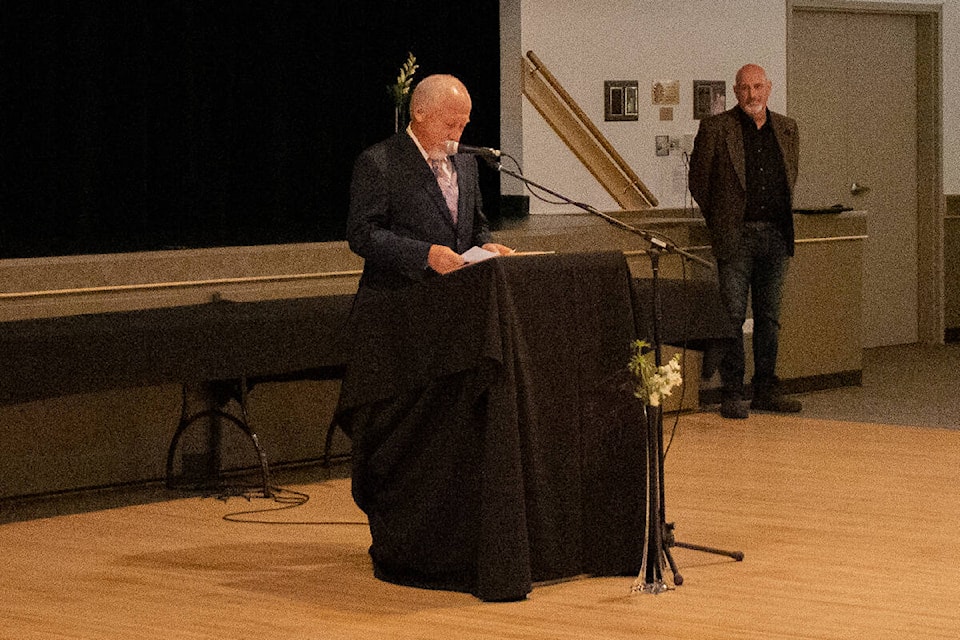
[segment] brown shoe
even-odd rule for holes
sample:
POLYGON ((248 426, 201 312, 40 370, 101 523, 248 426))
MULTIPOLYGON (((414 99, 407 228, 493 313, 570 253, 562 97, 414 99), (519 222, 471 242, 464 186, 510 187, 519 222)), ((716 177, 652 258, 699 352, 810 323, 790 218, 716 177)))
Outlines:
POLYGON ((777 391, 767 391, 755 392, 754 396, 750 404, 750 409, 780 413, 796 413, 802 411, 802 403, 798 400, 788 397, 777 391))
POLYGON ((743 399, 742 395, 738 393, 725 393, 722 397, 720 410, 720 414, 723 418, 730 419, 744 419, 748 418, 749 414, 747 406, 743 399))

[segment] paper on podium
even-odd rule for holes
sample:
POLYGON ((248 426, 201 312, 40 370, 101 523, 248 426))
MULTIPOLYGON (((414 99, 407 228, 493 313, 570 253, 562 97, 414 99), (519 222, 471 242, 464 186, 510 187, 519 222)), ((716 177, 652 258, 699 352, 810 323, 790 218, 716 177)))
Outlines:
POLYGON ((473 246, 461 255, 467 264, 475 263, 499 256, 499 253, 487 250, 477 246, 473 246))

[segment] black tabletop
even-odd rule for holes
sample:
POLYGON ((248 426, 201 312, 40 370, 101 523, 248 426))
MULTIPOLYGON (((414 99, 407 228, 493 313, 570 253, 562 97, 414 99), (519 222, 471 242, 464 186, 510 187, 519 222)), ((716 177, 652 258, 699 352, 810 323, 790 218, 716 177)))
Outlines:
POLYGON ((350 295, 329 296, 252 302, 219 301, 208 304, 15 321, 0 323, 0 403, 24 402, 48 397, 126 387, 275 375, 343 364, 342 335, 354 297, 350 295))

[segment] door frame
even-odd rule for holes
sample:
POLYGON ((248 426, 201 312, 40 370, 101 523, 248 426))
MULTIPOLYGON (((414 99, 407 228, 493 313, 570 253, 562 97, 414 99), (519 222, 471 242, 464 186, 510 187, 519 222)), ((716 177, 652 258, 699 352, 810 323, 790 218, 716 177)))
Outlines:
POLYGON ((918 340, 924 344, 944 344, 945 326, 944 259, 944 222, 945 200, 943 192, 942 147, 942 6, 932 4, 835 0, 786 0, 786 49, 787 111, 790 112, 790 75, 795 55, 791 38, 793 16, 796 12, 882 14, 916 16, 917 132, 917 330, 918 340))

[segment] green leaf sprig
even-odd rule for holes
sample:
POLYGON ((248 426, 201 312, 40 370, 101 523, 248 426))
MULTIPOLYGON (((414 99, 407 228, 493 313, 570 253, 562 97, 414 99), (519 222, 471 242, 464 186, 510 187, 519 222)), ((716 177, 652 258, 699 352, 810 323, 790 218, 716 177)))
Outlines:
POLYGON ((403 108, 407 103, 415 72, 418 68, 415 57, 412 53, 408 52, 408 57, 405 63, 401 67, 395 84, 386 86, 397 108, 403 108))

